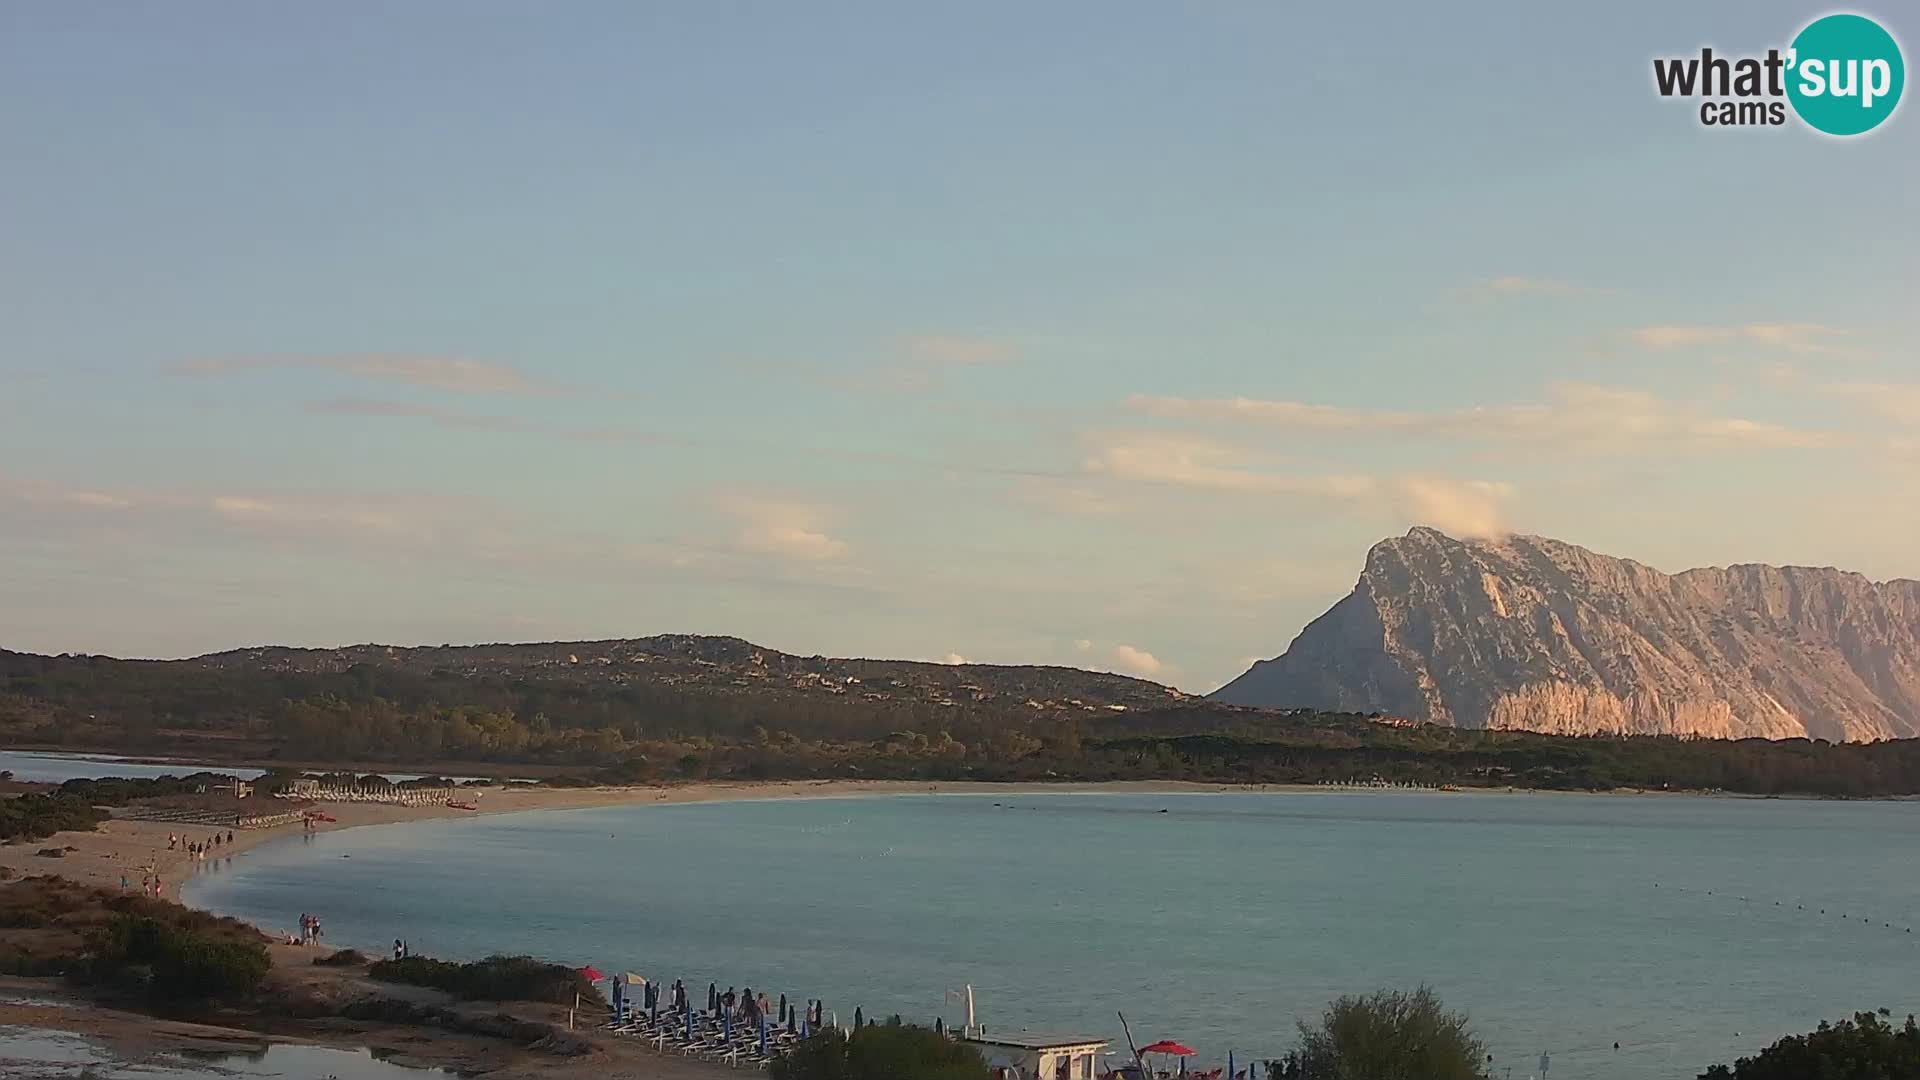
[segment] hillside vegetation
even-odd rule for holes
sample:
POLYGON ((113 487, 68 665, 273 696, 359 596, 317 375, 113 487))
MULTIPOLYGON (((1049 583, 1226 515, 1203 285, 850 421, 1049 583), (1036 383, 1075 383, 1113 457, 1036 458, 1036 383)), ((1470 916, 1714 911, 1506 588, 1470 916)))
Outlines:
MULTIPOLYGON (((1819 740, 1707 740, 1667 736, 1563 737, 1516 731, 1460 729, 1352 713, 1250 708, 1191 698, 1144 681, 1059 668, 1005 668, 791 657, 730 639, 672 637, 616 642, 430 649, 252 650, 172 663, 0 653, 0 739, 13 743, 261 762, 460 762, 475 771, 506 774, 511 767, 543 763, 559 783, 825 778, 1023 780, 1169 779, 1237 783, 1389 783, 1567 789, 1647 788, 1844 796, 1920 794, 1920 740, 1835 745, 1819 740)), ((119 801, 125 791, 67 789, 62 803, 18 807, 16 816, 83 821, 87 805, 119 801)))

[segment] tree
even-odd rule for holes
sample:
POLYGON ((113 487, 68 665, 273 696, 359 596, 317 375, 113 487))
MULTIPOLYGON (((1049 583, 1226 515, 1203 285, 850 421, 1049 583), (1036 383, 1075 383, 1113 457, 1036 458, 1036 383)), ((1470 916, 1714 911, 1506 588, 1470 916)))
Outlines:
POLYGON ((1382 990, 1366 996, 1344 996, 1333 1001, 1317 1026, 1300 1023, 1300 1045, 1283 1060, 1269 1065, 1270 1080, 1485 1080, 1483 1044, 1470 1032, 1465 1014, 1447 1011, 1433 990, 1423 986, 1412 992, 1382 990))
POLYGON ((990 1080, 991 1074, 976 1050, 923 1027, 889 1023, 883 1026, 862 1026, 847 1036, 834 1027, 823 1028, 773 1064, 774 1080, 990 1080))
POLYGON ((1820 1024, 1813 1033, 1785 1037, 1750 1058, 1741 1058, 1731 1067, 1717 1063, 1700 1075, 1700 1080, 1897 1080, 1920 1077, 1920 1028, 1911 1014, 1902 1027, 1896 1028, 1889 1022, 1889 1012, 1883 1008, 1878 1014, 1863 1011, 1850 1020, 1820 1024))

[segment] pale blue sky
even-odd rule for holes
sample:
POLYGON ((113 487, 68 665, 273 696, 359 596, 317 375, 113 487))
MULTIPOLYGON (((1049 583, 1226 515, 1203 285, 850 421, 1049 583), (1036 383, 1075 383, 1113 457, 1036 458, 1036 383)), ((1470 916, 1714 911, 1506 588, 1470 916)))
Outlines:
POLYGON ((1715 132, 1651 90, 1651 57, 1779 46, 1820 9, 1781 3, 1368 5, 1069 3, 463 3, 0 6, 0 597, 0 646, 172 656, 253 643, 430 642, 734 632, 788 651, 1086 664, 1211 690, 1347 591, 1371 542, 1415 524, 1541 532, 1669 569, 1735 560, 1839 564, 1879 577, 1920 575, 1920 358, 1915 355, 1920 148, 1911 104, 1867 139, 1825 140, 1799 128, 1715 132))

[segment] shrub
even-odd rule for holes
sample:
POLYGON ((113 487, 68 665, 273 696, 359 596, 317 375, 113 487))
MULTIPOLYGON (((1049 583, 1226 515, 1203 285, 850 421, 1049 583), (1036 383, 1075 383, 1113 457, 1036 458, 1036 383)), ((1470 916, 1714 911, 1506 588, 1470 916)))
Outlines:
POLYGON ((860 1027, 849 1036, 830 1026, 810 1036, 787 1055, 773 1062, 774 1080, 989 1080, 991 1074, 976 1049, 925 1028, 892 1024, 860 1027))
POLYGON ((349 948, 339 950, 322 957, 316 957, 312 963, 319 966, 344 967, 356 967, 366 965, 369 959, 366 955, 356 950, 349 948))
POLYGON ((1300 1024, 1300 1045, 1285 1058, 1269 1065, 1270 1080, 1341 1080, 1360 1076, 1372 1080, 1484 1080, 1485 1047, 1469 1032, 1466 1015, 1447 1011, 1432 990, 1422 987, 1412 992, 1383 990, 1363 997, 1344 996, 1332 1002, 1318 1025, 1300 1024))
POLYGON ((1887 1009, 1878 1013, 1860 1012, 1851 1020, 1820 1024, 1813 1033, 1785 1037, 1750 1058, 1741 1058, 1731 1067, 1717 1063, 1700 1075, 1700 1080, 1888 1080, 1920 1076, 1920 1027, 1911 1015, 1899 1029, 1890 1024, 1887 1009))
POLYGON ((156 918, 121 915, 88 936, 89 967, 96 978, 106 980, 143 979, 153 994, 168 1001, 231 997, 254 991, 271 967, 271 957, 262 943, 238 940, 197 929, 172 926, 156 918))
POLYGON ((577 993, 583 1003, 606 1004, 595 985, 576 969, 523 956, 495 956, 473 963, 446 962, 422 956, 411 956, 396 960, 383 960, 370 965, 369 974, 379 980, 431 987, 464 999, 497 1001, 520 1000, 572 1005, 577 993))

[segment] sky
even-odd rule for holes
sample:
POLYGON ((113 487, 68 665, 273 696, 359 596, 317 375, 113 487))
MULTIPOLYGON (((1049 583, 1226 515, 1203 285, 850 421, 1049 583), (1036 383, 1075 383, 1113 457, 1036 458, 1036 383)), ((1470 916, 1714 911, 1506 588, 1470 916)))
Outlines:
MULTIPOLYGON (((1714 130, 1652 89, 1651 58, 1779 47, 1824 7, 1748 0, 1684 4, 1101 2, 520 3, 483 0, 277 5, 201 0, 188 4, 0 4, 0 648, 170 657, 249 645, 428 644, 723 632, 794 653, 1074 664, 1210 691, 1350 591, 1371 544, 1422 523, 1460 535, 1537 532, 1669 570, 1737 562, 1837 565, 1879 578, 1920 576, 1920 117, 1908 103, 1874 134, 1840 141, 1797 127, 1714 130)), ((1888 4, 1882 23, 1920 41, 1913 12, 1888 4)))

